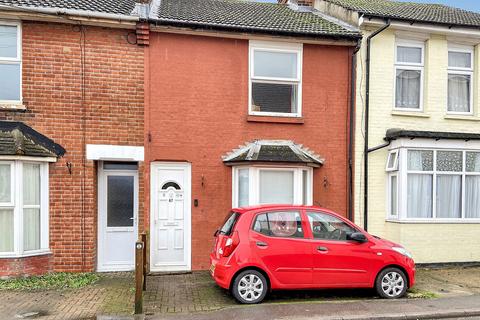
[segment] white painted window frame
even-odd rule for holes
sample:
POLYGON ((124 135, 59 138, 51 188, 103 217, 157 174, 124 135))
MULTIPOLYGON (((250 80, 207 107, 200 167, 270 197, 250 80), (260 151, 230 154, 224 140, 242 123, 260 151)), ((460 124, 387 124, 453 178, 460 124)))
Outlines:
POLYGON ((313 205, 313 168, 305 166, 284 166, 280 167, 278 166, 256 165, 243 165, 233 167, 232 174, 232 205, 234 208, 238 207, 238 171, 242 169, 248 169, 249 179, 249 205, 259 205, 260 174, 261 171, 289 171, 294 173, 294 205, 303 205, 303 171, 307 171, 307 194, 306 205, 313 205))
POLYGON ((48 162, 44 161, 26 161, 18 160, 8 161, 0 160, 0 163, 7 163, 11 165, 12 199, 12 204, 0 204, 0 207, 14 208, 14 251, 10 252, 0 252, 0 258, 6 258, 32 256, 50 253, 49 244, 49 171, 48 162), (41 227, 40 234, 40 249, 28 251, 24 250, 23 223, 23 211, 24 207, 32 208, 38 206, 24 206, 23 201, 23 163, 40 164, 40 223, 41 227))
POLYGON ((22 90, 23 86, 22 71, 23 67, 22 56, 22 25, 20 21, 0 20, 0 25, 11 26, 17 26, 17 57, 13 58, 7 57, 0 57, 0 64, 4 65, 9 64, 19 64, 20 68, 20 91, 19 89, 20 95, 19 100, 0 100, 0 105, 15 105, 22 104, 23 98, 22 90))
POLYGON ((425 55, 425 43, 421 41, 414 40, 397 39, 395 45, 395 52, 394 81, 393 108, 395 111, 414 112, 424 112, 424 77, 425 55), (405 108, 397 107, 396 102, 397 70, 416 71, 420 71, 420 87, 419 108, 405 108), (397 61, 398 47, 404 47, 421 48, 421 63, 409 63, 401 62, 397 61))
POLYGON ((251 40, 249 43, 249 85, 248 108, 249 115, 260 116, 291 117, 302 117, 302 80, 303 58, 303 44, 287 43, 263 41, 257 41, 251 40), (252 83, 256 81, 264 83, 281 84, 295 84, 298 86, 297 99, 297 113, 264 112, 252 110, 252 83), (277 52, 292 53, 297 54, 297 78, 255 77, 254 72, 254 55, 255 51, 277 52))
POLYGON ((474 111, 474 96, 473 92, 474 88, 474 46, 469 46, 453 44, 449 44, 448 53, 452 52, 469 53, 471 61, 471 67, 469 68, 450 67, 448 64, 447 77, 447 100, 446 113, 454 115, 473 115, 474 111), (448 76, 452 74, 461 75, 470 75, 470 95, 469 99, 470 111, 468 112, 464 112, 448 111, 448 76))
POLYGON ((413 142, 413 146, 403 147, 399 149, 399 171, 394 173, 397 175, 397 216, 392 215, 390 207, 391 192, 390 179, 392 172, 388 172, 387 177, 387 213, 386 217, 387 221, 393 221, 413 223, 480 223, 480 218, 465 218, 465 186, 466 176, 480 176, 480 173, 470 172, 466 172, 466 152, 475 152, 480 153, 480 149, 472 148, 453 148, 451 142, 447 142, 441 147, 432 148, 427 146, 423 147, 418 143, 413 142), (462 193, 461 218, 436 218, 436 201, 437 175, 462 175, 462 193), (432 175, 432 218, 407 218, 408 198, 408 174, 419 174, 432 175), (436 160, 438 151, 462 151, 463 161, 462 171, 457 172, 437 171, 437 167, 436 160), (412 171, 408 170, 408 150, 433 151, 433 171, 412 171))

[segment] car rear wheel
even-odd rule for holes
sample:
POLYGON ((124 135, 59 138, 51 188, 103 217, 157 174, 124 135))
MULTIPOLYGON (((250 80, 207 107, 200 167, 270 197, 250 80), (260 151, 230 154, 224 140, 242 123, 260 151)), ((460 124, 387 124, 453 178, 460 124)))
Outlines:
POLYGON ((395 299, 403 297, 405 295, 408 288, 407 285, 407 279, 405 273, 401 270, 397 268, 387 268, 379 273, 376 280, 376 290, 379 295, 383 298, 390 299, 395 299))
POLYGON ((267 293, 268 287, 267 280, 263 274, 255 270, 245 270, 237 275, 234 280, 232 287, 232 293, 235 298, 241 303, 246 304, 253 304, 260 303, 265 297, 267 293))

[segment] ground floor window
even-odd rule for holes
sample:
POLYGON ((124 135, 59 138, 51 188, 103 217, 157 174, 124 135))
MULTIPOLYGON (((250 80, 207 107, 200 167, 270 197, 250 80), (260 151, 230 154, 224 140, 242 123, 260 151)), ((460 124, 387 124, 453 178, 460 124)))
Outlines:
POLYGON ((48 250, 48 164, 35 162, 21 161, 0 161, 0 256, 14 256, 26 254, 32 254, 48 250))
POLYGON ((399 158, 399 167, 390 167, 387 163, 388 181, 388 214, 390 218, 412 220, 424 219, 435 220, 457 220, 480 219, 480 151, 470 150, 407 148, 401 148, 390 152, 388 163, 395 153, 399 158))
POLYGON ((313 200, 312 192, 313 169, 309 167, 281 167, 247 166, 233 167, 233 206, 238 207, 261 204, 302 204, 311 205, 313 200))

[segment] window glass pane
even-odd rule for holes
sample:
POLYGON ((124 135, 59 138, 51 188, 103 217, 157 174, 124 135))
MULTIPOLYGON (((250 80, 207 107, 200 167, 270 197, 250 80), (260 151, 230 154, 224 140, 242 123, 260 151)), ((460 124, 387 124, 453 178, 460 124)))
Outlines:
POLYGON ((239 215, 240 214, 236 213, 232 212, 227 218, 220 230, 220 233, 228 236, 231 235, 234 226, 236 222, 239 215))
POLYGON ((413 171, 433 171, 433 151, 423 150, 408 150, 408 170, 413 171))
POLYGON ((470 101, 471 93, 470 95, 471 81, 471 75, 449 74, 448 77, 448 111, 457 112, 470 112, 470 101))
POLYGON ((284 78, 297 79, 297 53, 274 52, 262 51, 254 50, 254 77, 269 77, 284 78))
POLYGON ((17 101, 20 100, 20 64, 0 64, 0 100, 13 100, 17 101))
POLYGON ((413 47, 397 46, 397 62, 406 63, 413 63, 418 64, 422 63, 422 48, 418 47, 413 47))
POLYGON ((448 171, 455 172, 459 172, 463 171, 463 152, 459 151, 437 151, 437 171, 441 171, 443 172, 448 171))
POLYGON ((36 164, 24 163, 23 166, 23 201, 24 205, 40 205, 40 165, 36 164))
POLYGON ((297 99, 298 85, 294 84, 278 84, 254 82, 252 84, 252 111, 261 112, 290 113, 297 113, 297 99))
POLYGON ((108 176, 107 181, 107 227, 130 227, 134 225, 133 217, 134 217, 134 176, 108 176))
POLYGON ((432 196, 433 176, 429 174, 408 174, 407 193, 407 218, 432 218, 432 196))
POLYGON ((398 152, 390 152, 388 157, 388 161, 387 168, 389 170, 398 170, 398 162, 396 163, 397 158, 398 156, 398 152))
POLYGON ((17 58, 17 26, 0 25, 0 57, 7 58, 17 58))
POLYGON ((37 250, 41 248, 40 242, 41 236, 40 238, 41 226, 40 213, 40 209, 24 209, 24 228, 23 232, 24 242, 24 250, 28 251, 33 250, 37 250))
POLYGON ((471 53, 463 52, 459 52, 449 51, 448 56, 448 63, 449 67, 458 68, 470 68, 472 67, 471 62, 471 53))
POLYGON ((466 171, 469 172, 480 172, 480 152, 466 152, 466 171))
POLYGON ((461 188, 462 181, 462 177, 459 175, 437 175, 437 186, 436 209, 436 214, 437 218, 460 218, 461 216, 462 186, 461 188))
POLYGON ((294 192, 293 187, 294 179, 294 175, 293 171, 276 171, 260 170, 260 190, 259 199, 261 204, 293 204, 293 196, 294 192))
POLYGON ((267 215, 265 214, 262 214, 258 215, 255 221, 253 230, 255 231, 263 234, 269 236, 271 235, 270 230, 268 224, 267 215))
POLYGON ((465 193, 465 218, 480 218, 480 176, 466 176, 465 187, 466 188, 465 193))
POLYGON ((103 169, 106 170, 138 170, 138 163, 136 162, 115 162, 109 161, 103 163, 103 169))
POLYGON ((249 169, 239 169, 238 172, 238 206, 240 207, 249 205, 249 169))
POLYGON ((11 195, 11 166, 8 164, 0 164, 0 203, 10 203, 12 202, 11 195))
POLYGON ((0 252, 12 252, 14 249, 14 228, 13 209, 0 209, 0 252))
POLYGON ((306 170, 302 170, 302 203, 305 205, 309 204, 308 203, 308 191, 309 186, 308 185, 308 171, 306 170))
POLYGON ((397 214, 397 176, 391 176, 390 179, 391 186, 390 189, 391 194, 390 197, 390 214, 394 216, 398 215, 397 214))
POLYGON ((315 239, 319 239, 340 240, 346 241, 349 235, 356 232, 356 230, 343 221, 333 216, 326 214, 318 212, 308 212, 307 214, 312 232, 315 239))
POLYGON ((277 237, 288 237, 303 238, 303 232, 300 215, 298 212, 286 211, 288 212, 276 212, 268 213, 267 217, 269 224, 271 235, 277 237))
POLYGON ((407 70, 397 69, 396 74, 396 108, 420 108, 420 102, 421 80, 421 70, 407 70))

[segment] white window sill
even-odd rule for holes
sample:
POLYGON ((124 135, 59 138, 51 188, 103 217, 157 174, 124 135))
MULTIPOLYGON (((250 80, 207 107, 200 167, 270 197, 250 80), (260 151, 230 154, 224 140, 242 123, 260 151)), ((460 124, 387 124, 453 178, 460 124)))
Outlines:
POLYGON ((0 102, 0 110, 3 111, 26 111, 27 109, 25 105, 21 103, 16 103, 0 102))
POLYGON ((454 114, 447 114, 443 117, 446 119, 453 120, 459 120, 476 121, 480 121, 480 117, 474 116, 475 115, 470 115, 464 114, 466 115, 454 114))
POLYGON ((273 117, 294 118, 302 118, 301 114, 293 113, 282 113, 266 112, 262 112, 252 111, 248 113, 250 116, 254 116, 273 117))
POLYGON ((13 253, 0 253, 0 259, 11 259, 20 258, 33 257, 35 256, 48 255, 53 253, 49 250, 51 249, 41 249, 43 250, 38 250, 27 252, 21 253, 23 254, 13 253))
POLYGON ((480 219, 416 219, 404 220, 386 219, 386 222, 390 223, 407 224, 480 224, 480 219))
POLYGON ((393 110, 391 113, 392 115, 397 116, 417 117, 426 118, 430 118, 430 114, 427 114, 422 111, 408 111, 410 110, 403 111, 397 110, 393 110))

